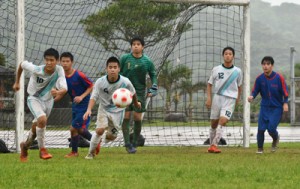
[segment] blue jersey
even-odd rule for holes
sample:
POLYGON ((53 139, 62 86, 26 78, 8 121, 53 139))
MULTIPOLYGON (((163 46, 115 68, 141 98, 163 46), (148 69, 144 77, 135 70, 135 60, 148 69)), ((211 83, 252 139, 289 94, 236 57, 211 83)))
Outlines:
POLYGON ((270 76, 266 76, 264 73, 260 75, 257 77, 251 94, 255 99, 259 92, 262 98, 261 102, 261 106, 278 107, 283 107, 283 103, 287 103, 288 101, 288 90, 284 77, 280 74, 273 71, 270 76))
MULTIPOLYGON (((83 73, 81 71, 75 70, 75 72, 70 76, 66 76, 66 79, 68 87, 68 94, 70 95, 72 102, 73 102, 75 97, 78 96, 79 96, 84 93, 87 89, 93 86, 93 84, 91 80, 83 73)), ((83 106, 87 107, 88 104, 90 99, 90 94, 89 94, 78 104, 73 103, 73 106, 79 107, 83 107, 83 106)))

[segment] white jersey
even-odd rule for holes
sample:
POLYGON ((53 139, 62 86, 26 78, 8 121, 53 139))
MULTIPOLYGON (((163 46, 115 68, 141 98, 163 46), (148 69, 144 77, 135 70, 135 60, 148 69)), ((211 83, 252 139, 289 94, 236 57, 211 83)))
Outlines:
POLYGON ((67 89, 67 85, 63 68, 61 66, 57 65, 55 71, 50 75, 44 72, 44 69, 45 65, 38 66, 31 63, 32 62, 25 61, 20 65, 23 69, 31 72, 31 75, 28 86, 27 91, 30 96, 38 97, 42 100, 49 100, 54 98, 51 94, 51 90, 52 88, 63 89, 61 88, 67 89))
POLYGON ((235 66, 233 66, 229 68, 224 67, 223 63, 222 65, 217 66, 212 69, 211 75, 208 81, 208 83, 212 84, 214 87, 214 93, 220 95, 229 97, 237 99, 238 95, 238 89, 242 84, 242 80, 243 78, 241 69, 235 66))
POLYGON ((136 93, 135 89, 129 79, 123 76, 119 75, 119 79, 115 82, 114 83, 110 83, 107 78, 107 74, 98 79, 97 80, 95 84, 92 92, 91 99, 94 99, 95 101, 99 101, 99 108, 102 108, 108 112, 117 112, 125 110, 125 108, 120 108, 116 107, 112 101, 112 95, 115 90, 119 88, 126 88, 131 91, 132 95, 136 93))

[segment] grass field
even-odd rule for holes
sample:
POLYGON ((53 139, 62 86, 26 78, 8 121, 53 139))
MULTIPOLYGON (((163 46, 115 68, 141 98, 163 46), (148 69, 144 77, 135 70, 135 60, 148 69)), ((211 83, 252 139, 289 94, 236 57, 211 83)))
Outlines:
POLYGON ((87 148, 79 149, 80 154, 79 158, 65 159, 64 155, 69 152, 69 149, 49 149, 54 157, 49 160, 43 160, 39 159, 37 150, 29 150, 29 161, 26 163, 19 162, 19 154, 14 153, 8 154, 0 154, 0 169, 1 175, 0 184, 0 188, 23 188, 53 188, 57 189, 80 188, 125 188, 136 189, 134 188, 148 189, 201 188, 240 188, 244 189, 251 188, 271 188, 269 189, 299 188, 300 184, 300 143, 281 143, 278 151, 274 153, 270 153, 270 144, 266 144, 265 154, 260 155, 256 154, 256 146, 251 146, 250 148, 234 147, 221 147, 223 153, 219 154, 210 154, 206 152, 206 147, 139 147, 137 154, 127 154, 124 148, 103 148, 98 156, 93 160, 85 160, 84 157, 87 152, 87 148))

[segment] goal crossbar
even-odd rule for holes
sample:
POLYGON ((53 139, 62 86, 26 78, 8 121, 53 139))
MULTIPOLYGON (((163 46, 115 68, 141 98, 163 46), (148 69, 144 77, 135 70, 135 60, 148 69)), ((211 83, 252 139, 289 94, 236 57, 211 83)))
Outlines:
POLYGON ((233 5, 242 6, 246 6, 250 4, 250 0, 149 0, 154 2, 169 3, 197 3, 209 5, 233 5))

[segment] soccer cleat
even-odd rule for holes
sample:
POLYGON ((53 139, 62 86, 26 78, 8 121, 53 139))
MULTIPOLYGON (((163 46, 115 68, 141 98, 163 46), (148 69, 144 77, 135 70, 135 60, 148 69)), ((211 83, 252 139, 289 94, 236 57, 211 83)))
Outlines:
POLYGON ((257 152, 255 153, 258 154, 263 154, 263 148, 258 148, 257 152))
POLYGON ((78 152, 72 152, 74 151, 71 152, 63 157, 67 158, 78 157, 79 156, 78 152))
POLYGON ((52 155, 48 153, 47 149, 45 148, 41 148, 40 151, 40 158, 46 160, 52 158, 52 155))
POLYGON ((221 153, 221 150, 216 147, 218 146, 214 145, 212 145, 208 148, 208 152, 211 153, 221 153))
POLYGON ((20 143, 20 147, 21 151, 20 156, 20 161, 23 162, 27 162, 28 158, 28 148, 26 146, 25 142, 21 142, 23 143, 20 143))
POLYGON ((275 152, 277 150, 280 138, 279 134, 277 140, 273 140, 272 145, 271 152, 275 152))
POLYGON ((133 154, 136 153, 136 149, 134 148, 132 144, 128 144, 127 146, 126 144, 126 150, 129 154, 133 154))
POLYGON ((95 155, 91 153, 87 154, 88 155, 84 158, 90 160, 94 159, 94 157, 95 155))
POLYGON ((100 151, 101 145, 101 141, 97 146, 95 150, 95 154, 98 155, 100 151))

